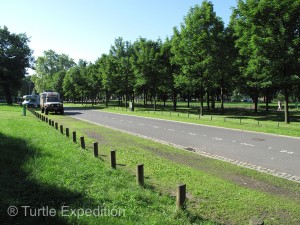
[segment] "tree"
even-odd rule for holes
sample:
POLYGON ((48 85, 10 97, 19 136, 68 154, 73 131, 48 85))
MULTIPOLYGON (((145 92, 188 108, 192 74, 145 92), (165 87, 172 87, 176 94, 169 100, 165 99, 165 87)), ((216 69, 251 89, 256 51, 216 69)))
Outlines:
POLYGON ((22 80, 25 76, 26 72, 26 68, 32 67, 33 59, 32 54, 32 50, 28 47, 29 39, 25 34, 20 34, 10 33, 5 25, 4 28, 0 27, 0 85, 5 93, 8 104, 12 104, 12 92, 18 88, 22 86, 22 80))
POLYGON ((223 30, 223 23, 220 18, 217 17, 213 9, 213 4, 207 1, 203 1, 201 6, 196 5, 195 7, 191 8, 180 27, 180 31, 176 28, 174 28, 174 34, 173 38, 172 51, 174 55, 173 62, 178 63, 181 67, 182 74, 188 79, 179 79, 180 81, 189 82, 186 85, 191 89, 200 93, 200 114, 203 115, 203 96, 206 88, 209 88, 209 84, 211 80, 212 73, 215 72, 214 65, 214 55, 217 48, 218 37, 223 30))
POLYGON ((37 92, 43 92, 43 90, 53 90, 58 91, 60 91, 55 89, 57 88, 61 89, 61 85, 57 85, 57 81, 61 82, 63 79, 59 76, 64 75, 65 75, 67 70, 77 64, 67 55, 63 54, 58 54, 52 50, 47 50, 49 51, 44 51, 44 55, 37 58, 35 66, 36 72, 36 74, 32 76, 32 80, 35 84, 37 92))
POLYGON ((271 1, 263 0, 259 1, 255 0, 247 0, 245 1, 239 0, 237 7, 234 12, 234 27, 237 38, 236 44, 239 48, 244 61, 244 69, 245 73, 248 78, 248 82, 250 86, 257 88, 257 90, 270 87, 274 85, 280 87, 285 97, 285 122, 289 124, 289 111, 288 103, 290 92, 298 79, 299 81, 300 69, 300 21, 299 17, 300 7, 300 1, 288 0, 277 0, 271 1))
POLYGON ((156 110, 156 104, 158 89, 159 84, 161 80, 161 72, 159 66, 158 68, 159 62, 159 57, 161 45, 162 45, 161 40, 155 41, 149 40, 143 39, 145 38, 141 38, 134 43, 134 54, 131 60, 132 65, 136 80, 135 89, 144 91, 144 97, 146 93, 149 92, 154 100, 154 110, 156 110))
POLYGON ((125 107, 127 107, 127 103, 130 95, 133 100, 134 103, 134 84, 135 78, 132 69, 130 61, 130 57, 132 56, 133 52, 133 48, 130 42, 126 41, 126 42, 122 40, 124 39, 120 37, 116 39, 115 40, 115 45, 111 46, 110 53, 111 60, 113 60, 116 67, 115 73, 113 74, 115 82, 115 87, 113 88, 117 91, 116 92, 120 97, 125 96, 125 107))

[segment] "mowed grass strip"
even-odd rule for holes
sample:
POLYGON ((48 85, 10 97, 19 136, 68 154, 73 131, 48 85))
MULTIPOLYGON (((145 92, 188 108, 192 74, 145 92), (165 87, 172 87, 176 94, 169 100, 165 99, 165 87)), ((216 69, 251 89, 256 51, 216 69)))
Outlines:
POLYGON ((85 151, 47 124, 39 120, 27 111, 27 117, 21 116, 21 107, 11 107, 0 105, 0 155, 0 224, 188 224, 192 223, 205 224, 216 224, 197 215, 186 212, 175 212, 175 198, 166 194, 162 194, 150 188, 141 188, 136 183, 135 177, 122 168, 112 169, 106 161, 99 158, 94 158, 90 151, 85 151), (9 216, 7 210, 9 206, 15 206, 20 210, 17 216, 9 216), (48 214, 51 208, 55 212, 54 217, 48 214), (92 211, 97 209, 101 211, 92 211))
POLYGON ((187 184, 188 199, 188 212, 192 215, 212 220, 222 224, 248 224, 251 217, 257 215, 265 218, 266 224, 299 224, 300 220, 300 184, 254 171, 216 160, 207 158, 199 155, 147 140, 86 122, 77 120, 70 117, 50 114, 49 118, 53 119, 64 126, 77 131, 78 136, 85 135, 87 150, 92 156, 92 142, 99 141, 99 154, 104 161, 109 162, 109 154, 110 150, 117 150, 117 158, 118 168, 134 175, 137 164, 142 163, 145 165, 146 184, 149 188, 174 196, 175 192, 174 187, 179 183, 183 183, 187 184))

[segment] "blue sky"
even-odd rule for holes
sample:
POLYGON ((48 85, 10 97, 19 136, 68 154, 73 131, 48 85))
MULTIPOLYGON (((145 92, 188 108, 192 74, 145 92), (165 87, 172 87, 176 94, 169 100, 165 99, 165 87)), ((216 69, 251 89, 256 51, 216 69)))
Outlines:
MULTIPOLYGON (((17 33, 26 33, 31 39, 30 46, 34 51, 35 59, 39 56, 43 55, 43 51, 51 49, 60 54, 63 53, 68 55, 77 62, 81 59, 93 62, 104 53, 108 53, 111 45, 117 37, 123 37, 124 40, 133 42, 140 37, 155 40, 159 38, 164 39, 171 36, 173 31, 173 26, 179 26, 189 9, 197 4, 201 4, 202 0, 102 0, 0 0, 0 27, 7 26, 10 32, 17 33)), ((230 8, 236 5, 236 0, 212 0, 217 15, 221 17, 227 25, 231 12, 230 8)))

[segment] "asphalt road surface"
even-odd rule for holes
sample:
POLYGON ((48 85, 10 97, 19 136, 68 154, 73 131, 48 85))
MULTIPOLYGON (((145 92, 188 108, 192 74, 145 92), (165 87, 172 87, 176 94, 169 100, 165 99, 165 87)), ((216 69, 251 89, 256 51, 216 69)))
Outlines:
POLYGON ((288 137, 251 132, 242 131, 192 124, 156 119, 111 113, 93 110, 65 108, 65 114, 75 118, 84 120, 125 131, 137 134, 176 145, 192 149, 197 149, 213 155, 219 156, 258 167, 266 168, 289 177, 293 176, 300 177, 300 139, 288 137))

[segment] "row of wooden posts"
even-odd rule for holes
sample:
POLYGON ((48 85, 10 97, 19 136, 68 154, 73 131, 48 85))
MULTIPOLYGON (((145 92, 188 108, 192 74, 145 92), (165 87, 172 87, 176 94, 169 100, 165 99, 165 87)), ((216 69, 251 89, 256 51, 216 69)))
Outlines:
MULTIPOLYGON (((176 209, 178 210, 182 210, 186 209, 186 184, 181 184, 177 186, 176 199, 176 209)), ((144 186, 144 165, 142 164, 138 164, 136 170, 136 177, 138 185, 143 186, 144 186)), ((49 126, 55 127, 56 130, 58 130, 58 123, 39 113, 33 110, 31 110, 32 113, 41 120, 49 124, 49 126)), ((116 157, 116 151, 111 149, 110 154, 110 162, 111 168, 116 169, 117 164, 116 157)), ((255 216, 250 219, 249 224, 252 225, 264 225, 264 221, 260 218, 255 216)), ((99 156, 98 151, 98 142, 93 142, 94 157, 98 157, 99 156)), ((80 136, 80 144, 82 149, 86 149, 85 143, 84 136, 80 136)), ((72 131, 72 138, 74 143, 77 143, 76 131, 72 131)), ((68 127, 65 130, 65 135, 68 137, 70 136, 70 132, 68 127)), ((63 125, 59 125, 61 134, 64 134, 64 132, 63 125)))
MULTIPOLYGON (((186 184, 181 184, 177 186, 176 205, 177 210, 181 210, 186 208, 186 184)), ((136 177, 138 185, 143 186, 144 186, 144 164, 138 164, 136 170, 136 177)), ((50 126, 55 127, 56 130, 58 130, 58 123, 39 113, 33 110, 30 111, 38 118, 42 121, 45 122, 50 126)), ((110 162, 111 168, 116 169, 117 165, 116 155, 116 151, 111 149, 110 154, 110 162)), ((94 156, 97 157, 99 156, 98 149, 98 142, 93 142, 93 146, 94 156)), ((85 141, 84 136, 80 136, 80 144, 82 149, 86 149, 85 141)), ((74 143, 77 143, 77 140, 76 131, 72 131, 72 138, 74 143)), ((65 134, 68 138, 70 136, 70 132, 69 128, 65 128, 65 134)), ((64 129, 63 125, 59 125, 60 130, 60 134, 64 134, 64 129)))

